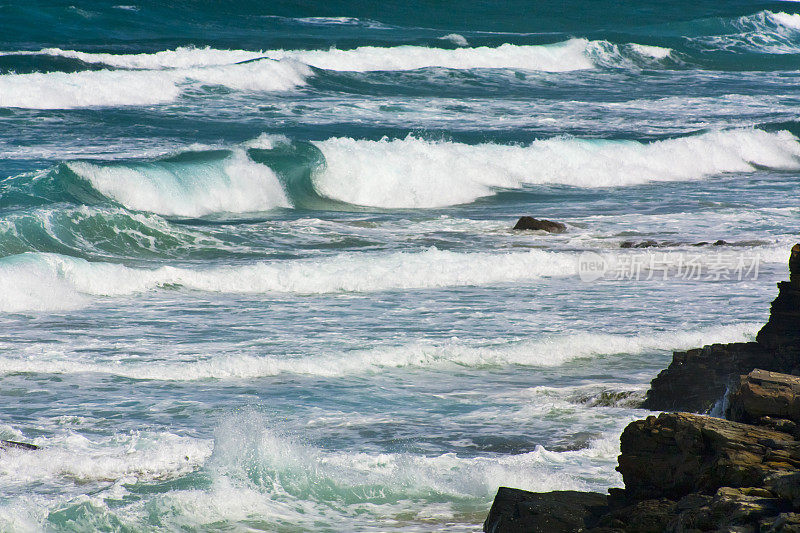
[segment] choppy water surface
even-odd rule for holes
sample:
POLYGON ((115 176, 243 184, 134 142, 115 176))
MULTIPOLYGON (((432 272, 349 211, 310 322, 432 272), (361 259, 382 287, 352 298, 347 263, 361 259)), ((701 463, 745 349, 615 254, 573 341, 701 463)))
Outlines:
POLYGON ((598 2, 410 5, 336 2, 314 7, 231 3, 33 5, 14 2, 0 6, 0 395, 0 438, 38 443, 40 452, 3 451, 0 460, 0 530, 31 530, 478 530, 499 484, 534 490, 603 490, 622 483, 615 469, 620 429, 644 413, 632 407, 675 349, 751 339, 764 319, 800 227, 800 15, 794 2, 602 3, 598 2), (569 231, 558 235, 510 231, 520 214, 565 221, 569 231), (578 258, 588 251, 601 252, 610 271, 596 281, 581 281, 578 258), (623 241, 671 242, 666 248, 620 249, 623 241), (685 261, 701 269, 703 276, 686 275, 685 261), (730 246, 691 246, 722 239, 730 246), (631 265, 645 267, 636 282, 631 265))

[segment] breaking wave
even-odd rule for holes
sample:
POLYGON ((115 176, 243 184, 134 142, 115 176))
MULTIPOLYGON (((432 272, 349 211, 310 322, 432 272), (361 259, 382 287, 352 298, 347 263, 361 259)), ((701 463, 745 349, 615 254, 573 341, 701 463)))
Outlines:
POLYGON ((164 104, 175 101, 188 88, 206 85, 222 86, 235 91, 285 91, 305 85, 313 73, 311 67, 334 71, 399 71, 433 67, 456 69, 519 69, 554 72, 571 71, 601 67, 620 68, 655 65, 669 57, 670 50, 658 47, 571 39, 560 43, 544 45, 521 45, 505 44, 495 47, 446 49, 408 45, 393 47, 364 46, 349 50, 278 50, 256 51, 185 47, 153 53, 127 54, 95 53, 50 48, 29 52, 3 52, 0 56, 33 55, 67 58, 88 65, 101 65, 109 68, 101 70, 80 70, 76 72, 39 72, 0 74, 0 107, 12 107, 42 109, 61 109, 103 106, 140 106, 164 104))
POLYGON ((769 133, 759 130, 729 130, 648 143, 567 138, 539 140, 528 145, 466 144, 450 142, 433 142, 410 137, 404 139, 372 141, 338 138, 315 143, 325 157, 325 170, 314 175, 314 186, 322 196, 353 204, 390 208, 438 207, 466 203, 491 195, 498 189, 516 189, 529 184, 556 184, 580 187, 603 187, 636 185, 650 182, 695 180, 722 173, 754 171, 755 166, 789 169, 800 168, 800 145, 797 138, 788 132, 769 133))
POLYGON ((293 61, 273 61, 265 59, 246 63, 156 70, 111 70, 14 74, 0 75, 0 107, 12 107, 42 109, 62 109, 109 106, 142 106, 168 103, 176 100, 186 88, 207 85, 223 86, 237 91, 285 91, 306 84, 306 80, 312 73, 309 67, 293 61))
POLYGON ((291 205, 277 177, 268 166, 253 163, 243 151, 239 150, 229 154, 214 152, 189 154, 152 163, 99 165, 87 162, 74 162, 66 164, 67 169, 88 182, 99 193, 131 209, 175 216, 194 217, 223 212, 231 213, 264 211, 291 205))
MULTIPOLYGON (((534 141, 527 145, 469 144, 447 141, 431 141, 411 136, 401 139, 364 140, 343 137, 310 143, 290 141, 284 137, 263 136, 231 149, 190 151, 150 161, 68 162, 32 179, 36 196, 81 203, 113 202, 130 209, 169 216, 186 217, 255 212, 292 207, 335 208, 346 205, 385 208, 431 208, 464 204, 507 190, 534 185, 562 185, 585 188, 628 186, 657 182, 697 180, 730 172, 751 172, 759 168, 800 169, 800 143, 789 131, 769 132, 753 129, 719 131, 646 143, 635 141, 582 139, 561 137, 534 141), (66 196, 53 197, 53 191, 62 191, 66 196)), ((14 185, 31 178, 18 177, 4 185, 7 191, 23 185, 14 185)))

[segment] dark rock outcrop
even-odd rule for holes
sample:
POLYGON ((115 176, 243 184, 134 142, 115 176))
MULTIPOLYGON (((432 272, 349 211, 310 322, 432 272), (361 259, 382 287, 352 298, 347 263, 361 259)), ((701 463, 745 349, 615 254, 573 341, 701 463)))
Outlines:
POLYGON ((713 345, 684 352, 674 352, 672 363, 653 380, 642 407, 653 410, 677 410, 695 412, 709 412, 717 401, 721 400, 726 390, 734 385, 739 375, 748 373, 756 368, 790 374, 800 374, 800 243, 792 248, 790 260, 790 281, 778 283, 779 295, 772 303, 770 319, 757 335, 756 342, 713 345))
POLYGON ((528 216, 522 216, 513 228, 515 230, 538 230, 545 231, 549 233, 561 233, 566 232, 567 228, 566 225, 560 222, 542 219, 538 219, 528 216))
POLYGON ((771 349, 778 349, 788 345, 797 348, 800 344, 800 244, 796 244, 792 249, 789 263, 790 273, 790 281, 778 283, 779 295, 772 303, 770 317, 767 323, 759 332, 756 339, 758 343, 771 349))
POLYGON ((500 487, 484 525, 484 531, 488 533, 564 533, 580 531, 593 527, 601 515, 609 511, 606 496, 600 493, 569 491, 557 491, 546 493, 537 493, 504 487, 500 487))
POLYGON ((721 400, 736 376, 749 372, 757 367, 773 371, 792 372, 795 365, 795 355, 784 353, 782 357, 756 342, 748 343, 716 344, 696 349, 674 353, 672 363, 652 380, 651 386, 642 405, 645 409, 664 411, 710 412, 716 403, 721 400))

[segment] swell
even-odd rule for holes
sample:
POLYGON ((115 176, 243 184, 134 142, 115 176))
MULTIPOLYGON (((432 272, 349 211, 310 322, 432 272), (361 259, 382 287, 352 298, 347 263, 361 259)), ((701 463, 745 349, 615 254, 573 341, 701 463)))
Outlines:
POLYGON ((256 51, 185 47, 151 53, 129 54, 91 53, 55 48, 48 48, 30 52, 5 52, 9 56, 37 55, 73 59, 88 64, 100 64, 122 69, 182 69, 196 67, 221 66, 267 58, 278 61, 291 60, 324 70, 356 72, 410 70, 434 67, 454 69, 520 69, 556 72, 590 69, 600 66, 615 67, 638 65, 658 66, 658 61, 669 57, 671 50, 659 47, 641 45, 633 43, 617 44, 606 41, 592 41, 582 38, 575 38, 551 44, 523 45, 504 43, 498 46, 465 47, 453 49, 416 45, 403 45, 391 47, 363 46, 347 49, 287 50, 281 49, 256 51))
POLYGON ((260 212, 291 206, 278 176, 267 166, 257 163, 250 159, 242 147, 231 150, 214 150, 188 151, 153 160, 96 162, 80 161, 65 162, 44 173, 33 176, 18 176, 3 187, 11 195, 0 203, 0 207, 61 201, 90 205, 110 203, 132 210, 149 212, 174 217, 198 217, 218 213, 260 212))
POLYGON ((423 369, 447 371, 466 368, 474 369, 513 366, 540 368, 561 366, 582 360, 626 355, 631 356, 680 350, 715 342, 745 342, 751 340, 760 324, 745 323, 732 325, 708 327, 693 331, 665 332, 644 332, 634 336, 591 332, 566 333, 533 340, 479 345, 453 341, 441 344, 419 341, 397 346, 385 346, 353 351, 317 354, 300 357, 242 354, 219 354, 204 360, 172 362, 125 362, 117 360, 87 361, 71 351, 54 350, 35 359, 23 356, 0 356, 0 374, 27 372, 57 374, 102 373, 133 379, 171 381, 195 381, 213 379, 249 379, 287 374, 319 376, 329 378, 374 374, 401 369, 423 369))
POLYGON ((800 54, 800 14, 764 10, 754 14, 731 19, 723 19, 699 21, 694 24, 702 31, 702 35, 688 35, 687 40, 692 44, 708 51, 719 51, 740 53, 749 52, 760 54, 800 54))

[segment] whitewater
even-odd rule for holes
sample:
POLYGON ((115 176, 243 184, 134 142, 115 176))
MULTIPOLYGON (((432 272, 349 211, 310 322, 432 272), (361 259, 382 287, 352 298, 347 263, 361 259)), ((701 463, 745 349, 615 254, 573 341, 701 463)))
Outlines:
POLYGON ((679 349, 752 340, 764 320, 800 228, 800 3, 597 2, 410 4, 404 8, 343 1, 321 5, 232 3, 36 5, 13 2, 0 6, 0 384, 0 438, 36 444, 40 450, 0 449, 0 531, 480 531, 497 488, 606 491, 623 483, 615 469, 622 428, 649 413, 638 408, 653 378, 679 349), (563 233, 513 230, 521 215, 562 222, 563 233), (603 269, 587 277, 587 261, 603 269))

